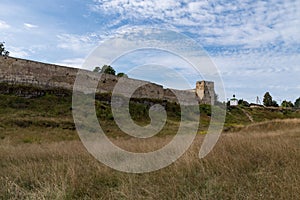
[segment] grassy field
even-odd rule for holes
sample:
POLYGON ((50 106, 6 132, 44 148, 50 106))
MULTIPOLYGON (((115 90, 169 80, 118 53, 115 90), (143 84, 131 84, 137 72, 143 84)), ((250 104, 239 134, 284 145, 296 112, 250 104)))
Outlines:
MULTIPOLYGON (((225 130, 212 152, 206 158, 199 160, 198 154, 204 135, 198 134, 196 139, 191 148, 178 160, 171 165, 159 171, 143 174, 127 174, 110 169, 93 158, 86 150, 78 138, 72 119, 70 97, 58 97, 50 95, 34 99, 26 99, 8 95, 0 95, 0 199, 298 199, 300 194, 300 125, 299 112, 285 111, 271 111, 264 109, 237 108, 229 110, 226 119, 225 130), (254 123, 244 114, 243 109, 252 116, 254 123)), ((98 115, 112 141, 122 147, 137 152, 142 152, 157 149, 172 139, 172 132, 176 130, 177 116, 172 116, 168 126, 160 136, 142 141, 120 135, 119 131, 114 125, 109 112, 105 110, 105 104, 99 103, 101 110, 98 115)), ((209 112, 202 106, 204 122, 209 120, 209 112)), ((139 109, 133 115, 145 115, 144 108, 139 109)))

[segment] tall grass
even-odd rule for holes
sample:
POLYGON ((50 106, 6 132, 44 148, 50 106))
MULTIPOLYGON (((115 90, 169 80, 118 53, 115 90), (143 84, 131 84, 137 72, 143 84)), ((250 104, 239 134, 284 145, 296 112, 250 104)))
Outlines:
MULTIPOLYGON (((199 135, 189 151, 173 164, 159 171, 143 174, 127 174, 110 169, 97 161, 88 153, 80 142, 76 140, 70 141, 20 144, 16 145, 8 138, 0 140, 0 199, 298 199, 300 194, 300 120, 279 120, 251 125, 243 129, 239 132, 223 134, 213 151, 203 160, 198 159, 198 152, 204 136, 199 135)), ((144 151, 150 148, 159 148, 161 144, 167 142, 171 136, 155 137, 144 142, 138 142, 138 139, 129 139, 125 138, 111 139, 116 143, 131 150, 138 152, 144 151)))

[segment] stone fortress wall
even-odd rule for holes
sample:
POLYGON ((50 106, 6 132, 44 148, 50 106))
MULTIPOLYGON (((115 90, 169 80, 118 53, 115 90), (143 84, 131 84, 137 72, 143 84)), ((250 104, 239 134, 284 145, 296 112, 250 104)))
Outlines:
MULTIPOLYGON (((0 82, 12 84, 17 84, 32 85, 43 88, 61 88, 71 90, 73 89, 74 84, 78 71, 78 69, 33 61, 17 58, 0 56, 0 82)), ((164 89, 163 86, 150 82, 128 78, 126 81, 127 85, 125 87, 130 87, 130 85, 143 84, 144 86, 138 88, 134 93, 132 97, 135 98, 142 98, 159 99, 174 102, 179 102, 174 94, 174 93, 186 102, 187 105, 190 100, 195 102, 195 98, 200 103, 209 104, 213 104, 215 96, 214 83, 205 81, 197 82, 195 90, 184 90, 164 89)), ((101 78, 98 84, 97 92, 103 93, 112 92, 117 82, 119 81, 120 77, 108 74, 102 74, 101 78)), ((89 75, 85 78, 92 80, 96 79, 92 72, 86 71, 89 75)))

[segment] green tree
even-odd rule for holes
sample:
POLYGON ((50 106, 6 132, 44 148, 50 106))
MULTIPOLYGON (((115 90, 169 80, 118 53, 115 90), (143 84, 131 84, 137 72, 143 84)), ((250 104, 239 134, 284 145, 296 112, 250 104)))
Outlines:
POLYGON ((274 100, 273 99, 271 106, 275 107, 279 107, 278 103, 274 100))
POLYGON ((283 107, 294 107, 293 103, 290 101, 288 101, 284 100, 281 105, 283 107))
POLYGON ((122 72, 120 73, 118 73, 117 76, 119 77, 123 77, 128 78, 128 75, 122 72))
POLYGON ((6 50, 4 44, 4 42, 1 42, 0 45, 0 55, 3 56, 9 56, 9 51, 6 50))
POLYGON ((294 105, 296 108, 300 108, 300 97, 298 99, 297 98, 295 102, 294 105))
POLYGON ((276 103, 272 101, 272 97, 269 92, 266 92, 263 99, 263 104, 266 106, 273 106, 273 103, 276 103))
POLYGON ((101 69, 101 73, 112 74, 110 75, 115 75, 116 71, 113 69, 114 68, 109 65, 104 65, 101 69))
POLYGON ((101 69, 101 68, 97 66, 97 67, 94 68, 93 72, 100 73, 101 69))

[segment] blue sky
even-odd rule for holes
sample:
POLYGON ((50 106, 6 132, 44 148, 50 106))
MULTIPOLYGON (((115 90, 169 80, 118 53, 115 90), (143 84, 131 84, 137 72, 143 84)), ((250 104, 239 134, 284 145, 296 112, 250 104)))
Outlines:
MULTIPOLYGON (((253 103, 258 95, 261 99, 266 90, 270 92, 274 99, 279 102, 285 99, 293 101, 300 96, 300 1, 294 0, 269 0, 263 1, 241 0, 199 0, 195 1, 185 0, 154 0, 150 1, 132 0, 112 0, 108 1, 92 0, 34 0, 24 1, 18 0, 12 1, 2 0, 0 8, 0 40, 5 41, 7 50, 11 51, 11 56, 77 67, 81 67, 85 60, 95 48, 113 36, 123 34, 136 27, 143 28, 161 28, 175 31, 186 35, 194 40, 205 49, 213 63, 217 66, 223 80, 227 96, 234 94, 253 103)), ((115 68, 119 71, 126 71, 125 63, 119 63, 115 68)), ((166 58, 158 57, 165 65, 166 58)), ((157 77, 153 74, 153 80, 160 82, 157 77)), ((196 81, 197 77, 192 77, 190 81, 196 81)), ((87 67, 91 70, 94 66, 87 67)))

